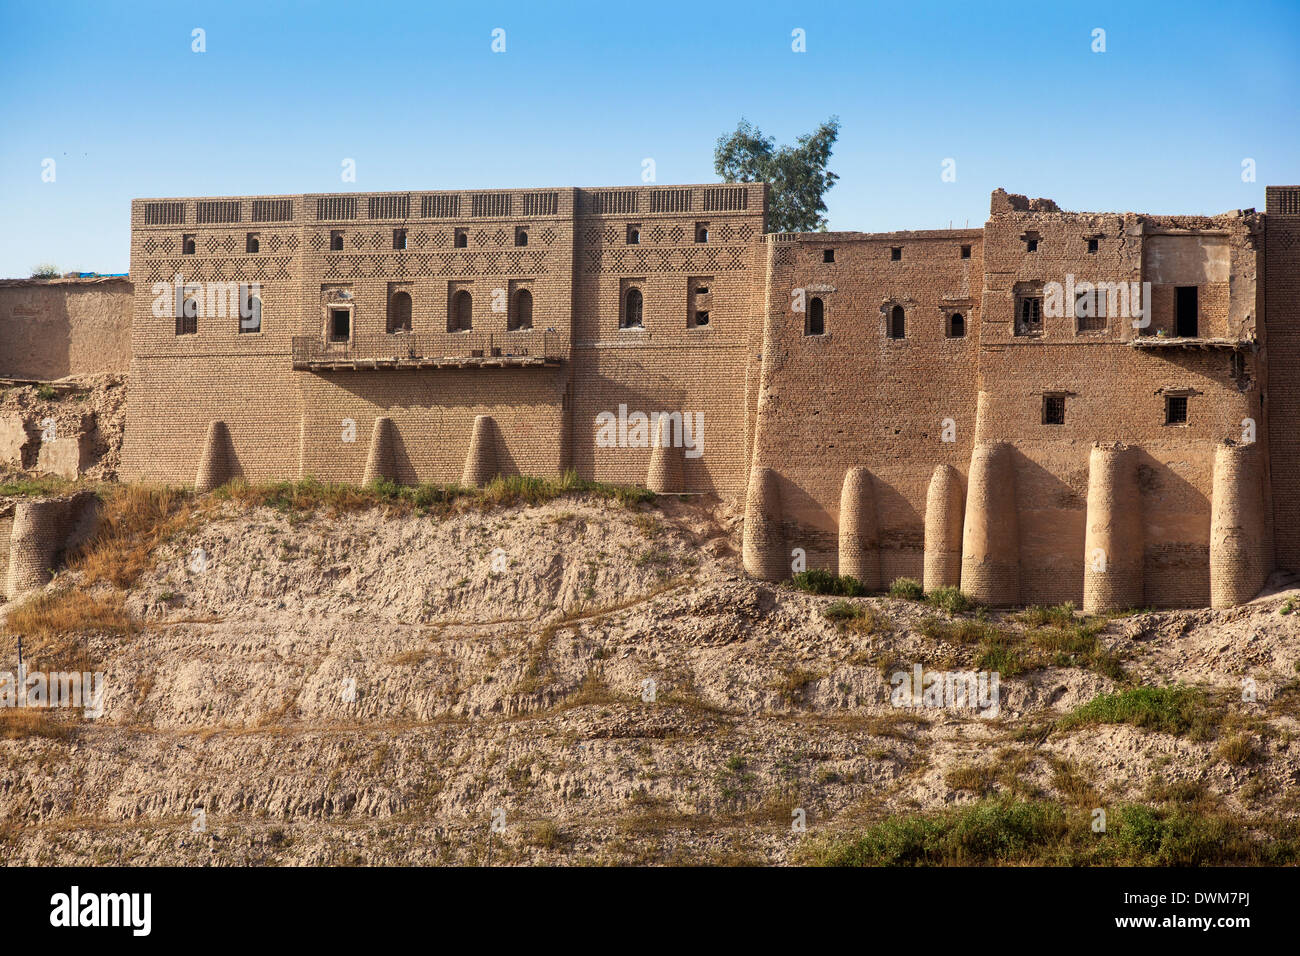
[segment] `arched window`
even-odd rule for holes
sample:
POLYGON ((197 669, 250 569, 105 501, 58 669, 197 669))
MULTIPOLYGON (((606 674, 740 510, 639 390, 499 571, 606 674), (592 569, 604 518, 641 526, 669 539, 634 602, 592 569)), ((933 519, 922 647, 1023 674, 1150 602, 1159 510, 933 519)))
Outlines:
POLYGON ((515 245, 521 247, 527 246, 529 238, 527 231, 521 228, 517 230, 515 240, 515 245))
POLYGON ((330 238, 330 251, 343 251, 343 235, 342 231, 332 231, 330 238))
POLYGON ((805 335, 824 335, 824 302, 818 297, 814 297, 809 301, 807 310, 805 335))
POLYGON ((960 338, 965 336, 965 322, 964 315, 958 312, 950 315, 948 325, 948 337, 953 338, 960 338))
POLYGON ((466 248, 468 237, 466 229, 456 229, 454 233, 454 240, 453 244, 455 248, 466 248))
POLYGON ((406 291, 397 291, 390 297, 387 324, 388 333, 412 331, 412 298, 406 291))
POLYGON ((625 307, 622 325, 623 328, 643 328, 643 294, 637 287, 628 290, 625 301, 625 307))
POLYGON ((196 242, 194 236, 188 235, 184 235, 182 242, 182 254, 189 255, 195 254, 196 250, 196 242))
POLYGON ((905 313, 902 305, 896 305, 891 309, 889 327, 889 338, 900 339, 905 338, 905 313))
POLYGON ((512 313, 508 322, 508 330, 518 330, 531 329, 533 325, 533 298, 531 292, 526 288, 520 288, 515 294, 512 313))
POLYGON ((472 296, 467 290, 460 290, 454 294, 452 317, 450 324, 449 331, 468 331, 472 329, 472 296))

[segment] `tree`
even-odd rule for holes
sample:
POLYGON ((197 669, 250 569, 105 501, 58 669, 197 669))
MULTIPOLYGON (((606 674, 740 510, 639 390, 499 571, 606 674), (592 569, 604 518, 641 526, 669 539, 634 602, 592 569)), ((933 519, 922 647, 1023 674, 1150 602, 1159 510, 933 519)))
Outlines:
POLYGON ((743 118, 733 133, 719 137, 715 150, 715 169, 725 182, 765 182, 769 184, 768 229, 774 232, 802 232, 826 229, 824 194, 839 177, 826 169, 839 129, 838 117, 833 116, 813 131, 798 138, 795 145, 777 148, 774 138, 764 136, 759 129, 743 118))
POLYGON ((58 278, 61 274, 57 266, 50 264, 41 264, 32 268, 31 278, 58 278))

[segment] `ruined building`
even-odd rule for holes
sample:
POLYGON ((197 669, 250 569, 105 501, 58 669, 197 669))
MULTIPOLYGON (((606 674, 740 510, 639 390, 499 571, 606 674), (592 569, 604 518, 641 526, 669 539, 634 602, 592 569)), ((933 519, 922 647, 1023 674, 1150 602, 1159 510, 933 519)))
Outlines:
POLYGON ((885 233, 764 234, 766 187, 753 184, 140 200, 132 205, 133 348, 123 478, 214 486, 233 477, 482 482, 497 474, 556 475, 571 468, 585 478, 745 499, 745 568, 760 578, 786 577, 798 559, 882 586, 899 576, 922 577, 927 588, 953 584, 991 605, 1074 601, 1089 609, 1237 604, 1252 598, 1274 568, 1300 571, 1300 272, 1300 187, 1269 187, 1266 214, 1245 210, 1212 217, 1063 212, 1053 202, 996 192, 983 229, 885 233))

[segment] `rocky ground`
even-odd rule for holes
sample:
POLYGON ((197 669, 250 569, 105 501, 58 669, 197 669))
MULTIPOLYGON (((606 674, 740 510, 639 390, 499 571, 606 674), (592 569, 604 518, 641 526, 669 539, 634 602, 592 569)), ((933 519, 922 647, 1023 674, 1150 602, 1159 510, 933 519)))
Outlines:
MULTIPOLYGON (((1249 606, 1229 611, 1148 612, 1101 622, 1095 653, 1035 656, 1002 678, 997 718, 966 708, 898 708, 890 703, 890 675, 919 664, 929 671, 975 667, 979 653, 957 626, 994 628, 1029 646, 1047 632, 1023 618, 947 614, 920 602, 879 597, 854 599, 856 618, 827 618, 836 599, 746 580, 739 567, 739 516, 714 500, 668 498, 630 508, 582 496, 435 518, 376 507, 337 514, 215 503, 155 550, 151 565, 122 593, 101 582, 80 592, 88 600, 118 601, 133 626, 94 628, 71 645, 29 639, 29 666, 75 658, 106 672, 104 716, 0 724, 0 861, 10 864, 788 863, 810 859, 809 847, 892 814, 924 812, 1003 795, 1087 809, 1183 790, 1227 813, 1299 817, 1300 724, 1295 681, 1300 657, 1300 593, 1284 582, 1249 606), (1217 716, 1210 732, 1169 732, 1122 723, 1060 727, 1059 719, 1117 684, 1201 685, 1217 716), (1256 701, 1241 700, 1247 677, 1255 681, 1256 701)), ((16 627, 0 639, 0 669, 14 668, 16 627)), ((85 571, 57 576, 48 593, 83 587, 85 571)))
POLYGON ((41 432, 48 430, 59 436, 87 435, 87 457, 81 478, 93 482, 115 481, 120 466, 123 432, 125 421, 126 381, 123 376, 104 374, 91 376, 74 376, 51 382, 36 383, 0 381, 0 419, 15 435, 24 430, 30 438, 20 451, 11 445, 12 458, 0 461, 0 481, 31 479, 37 464, 41 432))

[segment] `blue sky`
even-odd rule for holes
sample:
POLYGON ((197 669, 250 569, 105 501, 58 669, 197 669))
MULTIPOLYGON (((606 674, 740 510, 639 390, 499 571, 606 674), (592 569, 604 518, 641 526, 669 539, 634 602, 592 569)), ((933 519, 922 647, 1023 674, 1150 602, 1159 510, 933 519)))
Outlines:
POLYGON ((637 184, 645 158, 654 158, 658 183, 714 181, 712 145, 744 115, 783 144, 835 113, 843 125, 831 166, 842 178, 828 195, 830 228, 875 231, 982 224, 993 187, 1054 198, 1066 209, 1206 213, 1264 205, 1264 185, 1300 183, 1300 3, 1268 0, 1252 3, 897 2, 775 3, 519 3, 366 2, 74 3, 5 1, 0 7, 0 277, 23 276, 43 261, 70 269, 121 272, 128 268, 129 200, 138 196, 637 184), (344 158, 356 160, 356 184, 339 179, 344 158), (191 52, 193 29, 206 31, 206 53, 191 52), (506 52, 492 53, 492 30, 506 30, 506 52), (791 31, 805 30, 807 52, 792 52, 791 31), (1093 29, 1105 29, 1106 52, 1091 52, 1093 29), (956 182, 940 181, 945 158, 956 160, 956 182), (1256 182, 1242 182, 1242 160, 1256 162, 1256 182), (55 159, 55 182, 41 181, 45 159, 55 159))

